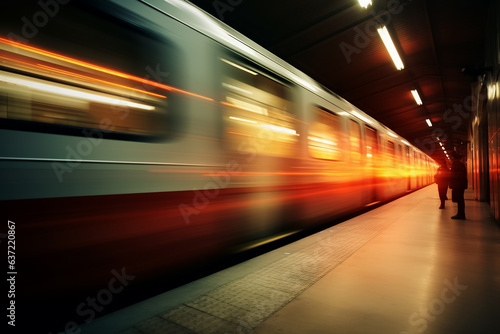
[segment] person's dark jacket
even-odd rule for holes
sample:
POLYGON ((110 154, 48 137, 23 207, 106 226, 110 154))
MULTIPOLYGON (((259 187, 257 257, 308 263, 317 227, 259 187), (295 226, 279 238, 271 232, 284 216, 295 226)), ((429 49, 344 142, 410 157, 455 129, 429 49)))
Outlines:
POLYGON ((468 182, 467 179, 467 173, 465 165, 460 161, 458 160, 454 160, 452 164, 451 171, 451 175, 449 184, 449 188, 458 190, 459 189, 467 189, 468 182))

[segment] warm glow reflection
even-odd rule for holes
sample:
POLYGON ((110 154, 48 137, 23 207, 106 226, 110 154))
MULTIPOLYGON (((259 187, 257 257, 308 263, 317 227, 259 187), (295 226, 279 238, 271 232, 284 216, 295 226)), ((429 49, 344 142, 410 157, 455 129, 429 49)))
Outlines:
POLYGON ((340 160, 342 151, 338 147, 339 140, 343 134, 340 131, 340 117, 324 109, 318 108, 317 107, 312 110, 314 110, 316 119, 310 126, 308 140, 309 151, 312 157, 319 159, 330 160, 340 160))
POLYGON ((23 79, 19 76, 4 75, 0 74, 0 81, 26 87, 37 90, 64 96, 86 100, 110 104, 120 106, 124 106, 147 110, 154 110, 155 107, 148 105, 133 102, 126 100, 114 98, 104 95, 100 95, 93 93, 89 93, 83 90, 70 89, 59 86, 44 83, 38 80, 30 79, 23 79))
POLYGON ((233 120, 234 120, 250 123, 256 124, 257 122, 255 121, 244 119, 236 117, 230 116, 229 118, 233 120))
POLYGON ((261 127, 269 129, 275 131, 287 134, 298 136, 298 135, 295 130, 288 128, 283 127, 270 124, 262 124, 261 127))
POLYGON ((308 139, 312 141, 323 143, 329 145, 337 145, 332 141, 331 141, 323 139, 316 137, 309 136, 308 139))
POLYGON ((268 110, 265 108, 259 106, 252 103, 247 102, 234 98, 228 96, 226 99, 228 103, 224 102, 220 102, 222 103, 229 106, 234 107, 241 109, 268 116, 268 110))
POLYGON ((366 152, 367 152, 366 156, 371 158, 372 157, 373 157, 372 151, 372 147, 370 146, 366 146, 366 152))

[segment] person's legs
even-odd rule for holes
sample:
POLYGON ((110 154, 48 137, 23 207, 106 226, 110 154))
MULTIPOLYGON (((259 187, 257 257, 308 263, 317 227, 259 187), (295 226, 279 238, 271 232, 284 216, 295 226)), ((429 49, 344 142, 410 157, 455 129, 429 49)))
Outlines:
POLYGON ((445 204, 447 189, 447 187, 438 187, 438 190, 441 204, 440 205, 439 209, 443 209, 445 208, 445 204))
POLYGON ((465 217, 465 205, 464 194, 464 190, 462 190, 459 197, 458 202, 457 200, 458 211, 457 215, 465 217))
POLYGON ((454 216, 450 218, 454 219, 465 219, 465 207, 464 194, 464 190, 462 189, 453 189, 452 191, 452 195, 453 201, 457 203, 457 214, 454 216))

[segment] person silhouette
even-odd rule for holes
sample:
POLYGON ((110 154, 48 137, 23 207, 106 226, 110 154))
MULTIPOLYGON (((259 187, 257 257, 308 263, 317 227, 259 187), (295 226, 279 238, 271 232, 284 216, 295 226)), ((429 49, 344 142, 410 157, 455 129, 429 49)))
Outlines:
POLYGON ((444 209, 445 207, 445 202, 448 198, 447 199, 447 194, 450 178, 450 171, 447 166, 447 162, 446 159, 443 159, 434 177, 435 182, 438 186, 438 191, 441 204, 440 205, 439 209, 444 209))
POLYGON ((453 151, 451 154, 452 158, 452 162, 450 182, 449 186, 452 190, 452 201, 457 203, 457 215, 450 217, 453 219, 465 220, 465 209, 464 192, 467 187, 468 183, 467 176, 467 171, 465 166, 460 160, 460 155, 456 152, 453 151))

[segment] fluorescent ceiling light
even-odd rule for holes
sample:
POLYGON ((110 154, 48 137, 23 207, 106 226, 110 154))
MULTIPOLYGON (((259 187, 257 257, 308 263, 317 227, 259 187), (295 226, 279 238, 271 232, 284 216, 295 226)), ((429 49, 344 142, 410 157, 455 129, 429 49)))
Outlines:
POLYGON ((404 68, 404 65, 398 53, 389 33, 386 27, 385 26, 376 30, 378 31, 378 32, 381 37, 383 42, 393 61, 397 69, 400 70, 404 68))
POLYGON ((432 123, 430 119, 426 119, 426 121, 429 127, 432 127, 432 123))
POLYGON ((418 105, 422 105, 423 103, 419 95, 417 90, 411 90, 411 92, 415 100, 418 105))
POLYGON ((369 6, 367 5, 372 5, 372 1, 370 0, 358 0, 359 3, 362 7, 366 8, 369 6))

